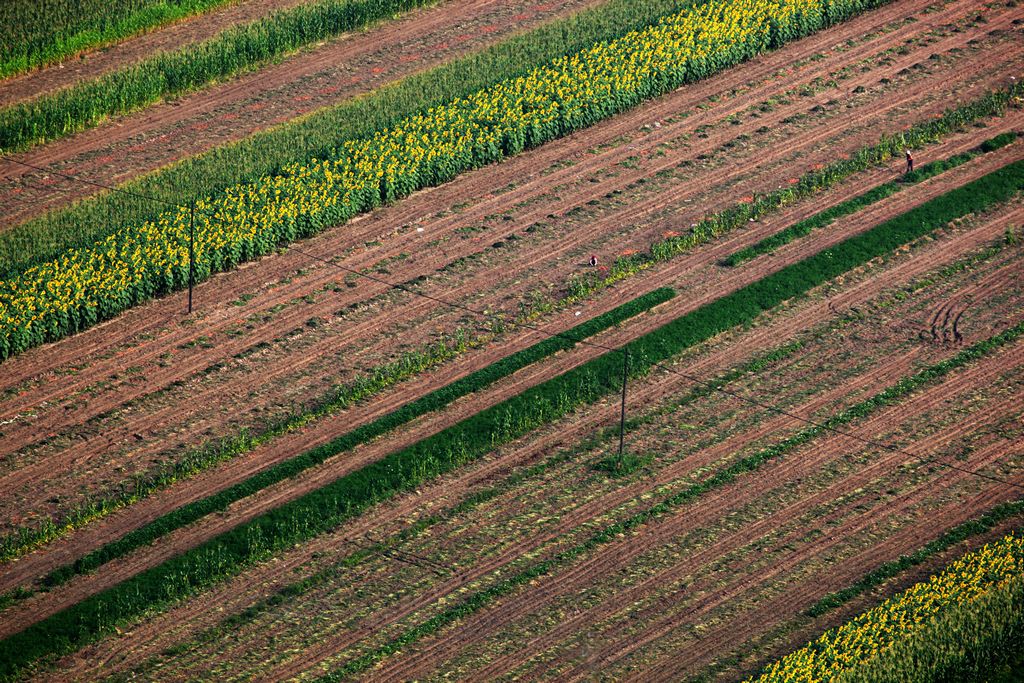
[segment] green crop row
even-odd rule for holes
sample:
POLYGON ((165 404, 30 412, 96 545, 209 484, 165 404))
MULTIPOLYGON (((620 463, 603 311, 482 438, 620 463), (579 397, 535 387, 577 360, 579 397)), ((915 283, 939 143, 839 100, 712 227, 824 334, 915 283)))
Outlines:
POLYGON ((583 340, 667 301, 675 295, 672 289, 661 288, 630 301, 573 328, 561 335, 552 337, 508 356, 407 404, 388 414, 341 436, 321 446, 275 465, 241 482, 208 497, 186 504, 103 546, 72 563, 54 570, 42 582, 48 586, 58 585, 80 574, 88 572, 212 513, 224 510, 231 504, 322 463, 327 459, 366 443, 398 428, 423 415, 440 410, 459 398, 481 390, 525 367, 538 362, 583 340))
MULTIPOLYGON (((137 615, 191 594, 279 551, 325 532, 376 503, 477 459, 494 448, 620 389, 621 354, 607 353, 474 415, 415 444, 384 457, 216 537, 184 553, 32 625, 0 642, 0 677, 11 677, 28 663, 49 655, 73 650, 137 615)), ((688 313, 628 344, 632 375, 639 375, 683 350, 734 327, 749 322, 763 312, 876 257, 927 234, 966 214, 980 212, 1012 198, 1024 185, 1024 164, 1022 160, 919 206, 906 213, 688 313)))
POLYGON ((133 111, 164 98, 175 96, 265 64, 270 60, 308 45, 331 38, 401 12, 432 3, 437 0, 315 0, 243 25, 230 27, 212 39, 171 52, 161 52, 106 75, 0 110, 0 149, 7 153, 59 138, 95 125, 113 116, 133 111))
POLYGON ((962 351, 955 356, 902 379, 882 392, 835 415, 819 425, 811 425, 795 435, 721 469, 703 482, 691 485, 623 521, 610 525, 582 543, 558 554, 469 597, 464 602, 445 611, 409 630, 387 643, 348 662, 334 671, 317 679, 317 683, 331 683, 345 679, 364 671, 391 654, 406 648, 416 641, 474 612, 515 589, 570 563, 595 548, 620 538, 639 527, 734 481, 738 476, 756 471, 767 462, 780 458, 821 435, 858 419, 862 419, 883 407, 892 405, 912 392, 1024 336, 1024 323, 1013 328, 962 351))
MULTIPOLYGON (((365 139, 410 117, 520 76, 560 58, 652 26, 660 19, 691 6, 699 8, 709 0, 611 0, 598 6, 509 39, 486 50, 392 84, 367 95, 315 113, 291 123, 189 159, 121 186, 127 191, 184 204, 188 198, 212 198, 228 188, 281 174, 287 166, 313 159, 333 158, 338 148, 351 141, 365 139)), ((87 247, 113 233, 159 217, 165 206, 121 193, 108 193, 0 232, 0 278, 10 278, 62 256, 69 249, 87 247)), ((830 3, 824 18, 827 24, 887 0, 847 0, 841 3, 830 3)))
POLYGON ((0 79, 73 56, 85 50, 98 48, 165 24, 219 7, 238 0, 63 0, 43 2, 32 0, 10 0, 0 4, 0 79))
POLYGON ((369 374, 359 375, 351 382, 333 387, 309 405, 267 425, 255 433, 245 428, 236 434, 207 442, 189 450, 176 460, 150 476, 140 475, 123 483, 118 491, 110 496, 94 498, 65 514, 57 521, 48 517, 41 525, 20 527, 0 538, 0 562, 8 561, 115 511, 132 504, 178 481, 195 475, 219 463, 246 453, 278 437, 301 428, 324 416, 331 415, 421 372, 434 368, 469 349, 485 343, 490 337, 485 335, 469 336, 463 328, 423 348, 403 352, 397 360, 376 367, 369 374))
POLYGON ((923 165, 899 179, 887 182, 792 225, 752 245, 733 253, 722 261, 723 265, 734 267, 762 255, 772 253, 778 248, 812 232, 830 225, 840 218, 853 214, 912 185, 933 177, 967 162, 982 154, 994 151, 1012 143, 1017 139, 1017 132, 1007 132, 987 140, 972 150, 923 165))
POLYGON ((1016 83, 1008 88, 989 93, 960 106, 946 111, 941 117, 916 124, 906 131, 892 135, 883 135, 878 144, 861 148, 851 156, 800 176, 797 183, 768 193, 755 195, 751 201, 735 204, 700 221, 684 234, 654 242, 647 251, 617 258, 605 275, 592 272, 577 277, 568 285, 574 296, 583 297, 595 290, 607 286, 672 258, 714 238, 824 190, 834 187, 856 173, 875 166, 901 154, 903 149, 935 142, 950 134, 987 117, 1002 115, 1010 103, 1024 95, 1024 83, 1016 83))

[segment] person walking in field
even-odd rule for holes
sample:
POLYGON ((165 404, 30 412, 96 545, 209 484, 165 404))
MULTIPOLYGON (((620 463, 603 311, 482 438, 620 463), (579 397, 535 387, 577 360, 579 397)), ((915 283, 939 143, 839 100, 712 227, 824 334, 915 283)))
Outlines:
POLYGON ((598 263, 597 256, 592 254, 590 258, 589 263, 591 267, 596 267, 598 263))
POLYGON ((914 171, 913 170, 914 160, 911 152, 908 148, 906 151, 906 173, 910 173, 914 171))

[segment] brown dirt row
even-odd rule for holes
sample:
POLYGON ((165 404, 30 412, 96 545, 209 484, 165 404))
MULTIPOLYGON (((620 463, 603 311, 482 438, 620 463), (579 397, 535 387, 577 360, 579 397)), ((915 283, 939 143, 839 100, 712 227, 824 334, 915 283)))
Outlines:
MULTIPOLYGON (((35 423, 33 423, 33 427, 37 428, 40 426, 35 423)), ((315 357, 315 354, 310 354, 310 355, 306 357, 315 357)), ((34 432, 37 433, 39 433, 39 431, 34 432)), ((127 431, 127 430, 128 429, 124 430, 127 431)), ((45 433, 45 432, 46 431, 42 432, 45 433)), ((92 446, 92 444, 89 445, 92 446)))
MULTIPOLYGON (((646 110, 636 111, 480 172, 468 174, 442 187, 422 192, 406 201, 345 226, 345 238, 339 248, 337 231, 331 231, 308 243, 307 248, 321 242, 330 242, 329 247, 315 252, 332 255, 364 240, 391 234, 397 224, 413 222, 430 213, 447 209, 465 197, 482 199, 475 208, 474 215, 498 214, 507 209, 506 199, 521 201, 531 197, 519 194, 510 197, 506 192, 494 197, 496 191, 512 182, 541 185, 545 191, 578 171, 572 170, 546 177, 539 173, 549 164, 568 157, 586 157, 582 151, 632 131, 652 118, 646 110)), ((127 313, 119 319, 48 348, 27 353, 5 364, 4 388, 16 386, 36 375, 69 362, 62 358, 80 359, 127 342, 140 334, 159 330, 179 315, 178 301, 163 300, 127 313)), ((698 104, 710 96, 720 95, 753 79, 761 80, 789 61, 812 54, 841 40, 859 36, 862 31, 883 26, 904 14, 891 6, 885 14, 872 13, 759 60, 730 71, 715 79, 689 87, 652 104, 669 114, 698 104), (681 106, 664 106, 669 99, 681 106)), ((295 254, 287 255, 253 264, 200 286, 200 302, 230 301, 242 294, 258 291, 268 282, 274 282, 308 264, 307 258, 295 254)), ((255 300, 237 310, 230 311, 232 317, 267 308, 267 302, 255 300)), ((205 314, 204 321, 208 326, 226 315, 222 311, 205 314)), ((738 110, 757 102, 760 98, 760 93, 735 106, 738 110)), ((914 5, 900 4, 910 10, 920 10, 929 4, 924 0, 919 0, 914 5)), ((396 254, 408 245, 401 244, 391 250, 396 254)), ((873 49, 884 43, 878 39, 872 42, 873 49)), ((287 292, 299 292, 296 286, 287 292)))
MULTIPOLYGON (((807 565, 808 560, 836 550, 851 538, 874 533, 879 527, 894 519, 905 519, 909 509, 934 493, 935 480, 868 512, 846 503, 848 518, 843 524, 828 529, 828 536, 811 549, 794 550, 808 533, 806 527, 796 528, 798 517, 788 516, 793 530, 785 536, 777 539, 771 537, 772 530, 749 546, 739 546, 731 555, 742 553, 744 548, 757 547, 757 567, 751 568, 735 567, 736 576, 721 576, 731 568, 713 570, 705 564, 712 573, 686 574, 684 579, 659 573, 661 583, 647 582, 647 592, 629 591, 644 609, 629 608, 602 622, 601 632, 596 631, 594 624, 577 632, 587 634, 588 652, 584 662, 566 662, 563 655, 525 669, 527 678, 535 674, 539 665, 558 671, 565 680, 577 679, 588 668, 597 666, 607 671, 617 664, 643 671, 646 667, 634 661, 638 657, 645 657, 652 644, 669 637, 686 637, 679 629, 684 621, 690 626, 723 620, 718 613, 742 602, 745 596, 752 600, 760 600, 759 589, 787 581, 796 569, 807 565), (620 629, 622 620, 629 620, 630 637, 618 639, 617 645, 608 642, 616 623, 620 629)), ((844 562, 839 567, 849 571, 848 581, 832 579, 836 587, 847 585, 864 573, 864 565, 848 566, 844 562)), ((857 482, 867 482, 867 478, 859 475, 837 489, 840 495, 848 493, 857 482)), ((721 644, 713 644, 708 656, 722 655, 721 644)), ((1006 452, 993 447, 985 453, 989 456, 998 456, 1006 452)), ((820 527, 829 520, 814 520, 820 527)), ((909 547, 904 544, 897 547, 905 551, 909 547)), ((708 643, 701 637, 701 647, 708 643)), ((976 508, 966 514, 977 514, 976 508)), ((876 549, 873 562, 878 562, 876 549)))
MULTIPOLYGON (((103 429, 100 436, 93 439, 83 439, 60 455, 68 467, 79 467, 84 464, 83 460, 75 458, 93 457, 105 447, 130 439, 132 435, 148 431, 149 425, 162 424, 178 409, 175 405, 170 405, 155 413, 141 416, 142 422, 123 422, 114 429, 103 429), (75 456, 76 452, 83 455, 75 456)), ((189 401, 201 405, 208 405, 213 401, 232 393, 237 393, 237 389, 230 386, 218 388, 220 395, 190 392, 189 401)), ((39 461, 36 465, 14 473, 8 479, 14 487, 32 478, 33 469, 48 468, 46 461, 39 461)), ((462 290, 475 290, 479 285, 497 274, 502 266, 490 273, 484 272, 463 285, 462 290)), ((337 343, 333 339, 329 338, 306 352, 306 358, 317 358, 337 343)), ((44 421, 35 420, 25 425, 31 425, 34 436, 53 428, 44 421)), ((367 328, 365 323, 361 326, 346 329, 347 336, 358 336, 359 330, 367 328)), ((555 252, 549 253, 558 253, 564 250, 574 242, 568 241, 555 252)), ((294 369, 295 363, 283 366, 278 372, 294 369)), ((420 310, 428 308, 423 301, 417 301, 412 306, 419 304, 420 310)), ((517 258, 516 265, 534 265, 533 261, 520 262, 517 258)), ((408 319, 412 317, 406 310, 402 317, 408 319)), ((141 451, 135 450, 132 457, 138 457, 141 451)), ((200 425, 193 430, 199 432, 200 425)), ((130 395, 124 399, 135 398, 130 395)), ((461 293, 458 289, 454 294, 461 293)))
MULTIPOLYGON (((776 551, 780 556, 771 566, 750 577, 731 585, 722 580, 714 587, 702 581, 687 585, 687 595, 715 594, 713 598, 704 598, 672 619, 665 618, 648 629, 642 626, 639 633, 616 653, 611 647, 593 651, 587 658, 588 666, 603 666, 606 671, 617 665, 640 671, 645 680, 664 680, 668 668, 692 671, 697 662, 705 662, 746 641, 747 629, 757 632, 777 624, 782 613, 777 610, 769 621, 764 614, 717 615, 740 609, 746 601, 763 602, 767 597, 761 593, 773 583, 788 582, 787 594, 824 596, 823 584, 839 589, 851 583, 878 564, 880 558, 895 559, 902 552, 919 547, 930 539, 918 531, 912 535, 895 536, 873 548, 868 556, 837 563, 829 569, 827 583, 824 576, 806 586, 793 575, 794 571, 840 547, 852 535, 889 534, 885 526, 907 518, 914 506, 935 492, 923 487, 910 496, 904 496, 894 505, 855 517, 853 522, 835 529, 835 533, 809 547, 790 552, 776 551), (645 649, 670 637, 686 639, 681 630, 697 624, 708 625, 710 620, 729 623, 726 627, 703 633, 698 642, 679 647, 659 667, 635 661, 646 654, 645 649)), ((1009 497, 1005 492, 991 491, 987 500, 978 501, 964 509, 956 504, 942 510, 935 533, 976 516, 1009 497)), ((575 680, 584 675, 585 666, 577 665, 564 671, 564 680, 575 680)), ((791 617, 799 616, 798 612, 785 615, 791 617)))
MULTIPOLYGON (((55 172, 86 177, 101 184, 119 184, 173 162, 243 138, 321 108, 335 105, 391 82, 489 46, 514 33, 533 28, 552 19, 594 5, 601 0, 565 0, 541 5, 532 0, 460 0, 418 10, 363 31, 347 34, 257 70, 105 122, 92 129, 22 152, 15 159, 55 172)), ((98 188, 9 163, 0 172, 0 189, 12 199, 3 224, 8 227, 98 192, 98 188)))
MULTIPOLYGON (((686 581, 687 599, 675 594, 679 587, 673 577, 660 574, 660 584, 652 577, 645 584, 661 596, 645 600, 643 610, 631 610, 629 619, 643 630, 618 648, 609 644, 593 651, 593 660, 609 665, 634 653, 640 653, 653 642, 673 632, 682 621, 707 620, 715 608, 738 602, 743 594, 756 592, 757 587, 784 581, 780 577, 807 563, 807 555, 788 555, 789 549, 807 535, 806 521, 812 519, 819 528, 829 529, 812 556, 823 555, 851 539, 868 534, 869 539, 883 535, 884 519, 879 518, 879 511, 893 519, 907 519, 911 509, 918 506, 940 486, 945 492, 954 480, 961 483, 973 480, 962 472, 946 470, 934 480, 909 484, 908 488, 882 504, 880 495, 871 501, 849 497, 849 491, 859 491, 866 487, 898 487, 903 473, 898 471, 899 453, 855 471, 854 475, 830 485, 786 511, 787 524, 779 525, 777 519, 781 515, 773 513, 767 518, 786 531, 773 540, 769 549, 759 542, 757 574, 748 576, 738 566, 739 577, 704 576, 686 581), (843 506, 822 516, 815 503, 826 509, 833 500, 843 500, 843 506), (895 480, 887 479, 888 474, 895 474, 895 480), (657 591, 659 584, 665 591, 657 591)), ((1009 455, 1005 445, 996 443, 974 454, 968 467, 984 470, 1009 455)), ((971 417, 966 424, 955 426, 961 435, 971 428, 978 429, 998 414, 1014 409, 1014 401, 1009 399, 971 417)), ((848 585, 864 573, 863 565, 848 566, 844 562, 832 572, 841 571, 847 575, 832 578, 836 588, 848 585)), ((940 448, 953 438, 945 434, 926 443, 913 445, 916 450, 926 449, 929 444, 940 448)), ((818 447, 835 453, 840 444, 818 447)), ((974 385, 961 400, 972 400, 970 393, 978 390, 974 385)), ((638 586, 629 590, 635 597, 643 592, 638 586)), ((952 409, 954 397, 948 397, 949 405, 939 409, 952 409)), ((782 486, 800 486, 800 478, 782 486)), ((994 490, 995 495, 1006 495, 1007 491, 994 490)), ((772 493, 763 497, 771 501, 772 493)), ((730 566, 719 571, 730 572, 730 566)), ((872 562, 879 562, 876 553, 872 562)), ((907 545, 898 546, 905 552, 907 545)))
MULTIPOLYGON (((366 636, 378 632, 381 627, 394 622, 392 615, 377 610, 370 619, 360 623, 358 632, 343 623, 335 624, 333 629, 346 632, 338 639, 331 639, 330 644, 318 649, 326 653, 335 652, 351 643, 357 636, 366 636)), ((360 577, 346 580, 346 588, 339 594, 338 590, 332 590, 329 598, 322 598, 329 604, 345 603, 353 590, 360 595, 359 604, 366 605, 364 591, 360 589, 361 585, 366 589, 379 584, 386 577, 380 576, 360 577)), ((890 364, 888 373, 880 374, 876 368, 869 376, 859 376, 855 383, 843 387, 842 393, 852 393, 855 389, 854 384, 867 384, 882 385, 889 384, 905 372, 907 368, 897 368, 890 364)), ((503 543, 513 546, 507 556, 493 560, 503 565, 524 554, 532 554, 536 545, 548 541, 550 530, 546 528, 543 538, 534 534, 530 541, 530 547, 521 546, 513 539, 502 539, 503 543)), ((446 551, 440 548, 448 546, 447 538, 452 532, 443 528, 431 531, 429 543, 420 550, 413 548, 413 555, 449 555, 446 551)), ((582 511, 574 507, 560 512, 557 523, 563 534, 567 525, 571 527, 592 518, 597 513, 582 511)), ((478 581, 482 573, 486 573, 479 564, 468 570, 460 570, 458 585, 466 585, 478 581)), ((488 503, 489 509, 510 510, 518 506, 509 501, 498 500, 488 503)), ((243 651, 251 645, 243 634, 237 633, 233 641, 243 651)), ((687 470, 703 469, 705 460, 715 459, 702 457, 700 463, 687 458, 687 470)), ((276 670, 270 677, 279 680, 296 672, 290 669, 276 670)), ((639 490, 627 492, 632 496, 638 495, 659 482, 643 482, 639 490)), ((260 638, 265 637, 265 628, 253 624, 246 630, 252 634, 254 629, 260 629, 260 638)), ((807 405, 797 411, 802 414, 813 414, 815 409, 807 405)), ((270 649, 277 651, 286 646, 279 636, 273 639, 279 645, 270 649)), ((407 614, 409 610, 418 609, 424 605, 403 605, 403 612, 407 614)), ((452 550, 457 557, 473 550, 459 546, 459 551, 452 550)), ((622 501, 603 500, 604 507, 613 507, 622 501)), ((727 433, 732 429, 727 425, 714 427, 716 431, 727 433)), ((218 652, 218 659, 233 659, 228 653, 218 652)), ((759 437, 745 433, 748 442, 755 442, 759 437)), ((620 499, 624 492, 616 491, 612 497, 620 499)), ((488 560, 489 571, 499 567, 488 560)), ((318 629, 318 641, 322 641, 325 634, 318 629)), ((304 611, 308 607, 294 606, 290 609, 304 611)), ((729 451, 731 446, 726 442, 721 450, 729 451)), ((559 483, 547 483, 548 487, 558 487, 559 483)), ((395 585, 403 585, 408 581, 404 579, 395 585)), ((820 399, 812 402, 819 405, 823 403, 820 399)), ((377 591, 390 589, 378 587, 377 591)))
POLYGON ((210 38, 233 25, 257 20, 270 12, 301 4, 304 0, 235 0, 224 7, 164 25, 112 45, 83 52, 62 62, 46 66, 0 81, 0 107, 6 107, 24 100, 33 99, 47 92, 68 87, 86 79, 95 78, 158 52, 177 49, 210 38))
MULTIPOLYGON (((462 400, 440 415, 421 420, 384 441, 344 456, 340 456, 292 481, 283 483, 233 507, 227 516, 205 521, 176 535, 184 538, 178 541, 169 540, 167 549, 150 558, 150 562, 165 558, 182 550, 181 541, 192 545, 299 494, 317 488, 358 466, 390 451, 413 442, 507 397, 558 372, 562 372, 600 353, 594 349, 583 349, 526 370, 488 392, 462 400)), ((615 332, 607 343, 614 345, 622 342, 617 337, 631 338, 653 328, 725 292, 715 288, 699 298, 680 298, 663 307, 661 313, 647 316, 641 323, 629 327, 628 332, 615 332)), ((180 490, 167 501, 156 501, 152 504, 142 503, 142 515, 137 508, 119 515, 133 528, 151 517, 144 512, 148 508, 153 510, 153 516, 166 511, 166 504, 176 506, 187 500, 211 493, 226 485, 215 477, 204 477, 196 480, 190 488, 198 493, 183 499, 180 490)), ((64 547, 54 554, 38 553, 32 557, 47 559, 18 562, 8 576, 14 586, 72 558, 66 553, 68 544, 60 544, 64 547)), ((766 272, 747 273, 738 269, 724 285, 730 291, 752 280, 763 276, 766 272)), ((277 451, 276 461, 299 451, 293 439, 281 450, 276 443, 270 448, 277 451)), ((692 265, 684 262, 664 270, 659 277, 688 272, 692 265)), ((245 460, 246 474, 254 471, 253 464, 269 461, 258 452, 245 460)), ((93 536, 95 541, 112 537, 110 525, 104 523, 93 536)), ((914 204, 924 199, 912 195, 915 188, 896 196, 914 204)), ((113 570, 103 572, 102 584, 107 585, 122 573, 113 570)), ((326 440, 326 434, 302 443, 301 448, 326 440)), ((864 224, 850 224, 851 230, 858 231, 874 224, 873 220, 864 224)), ((945 181, 953 186, 964 183, 964 178, 947 177, 945 181)), ((781 263, 765 261, 769 272, 781 267, 781 263)), ((32 610, 41 617, 44 612, 33 602, 32 610)), ((887 206, 886 211, 898 213, 902 208, 887 206)), ((932 187, 932 194, 942 193, 942 187, 932 187)), ((974 168, 974 175, 981 175, 986 169, 974 168)), ((818 238, 835 241, 837 237, 829 235, 818 238)), ((991 158, 984 160, 997 166, 1001 163, 991 158)), ((122 535, 127 529, 122 528, 116 535, 122 535)), ((346 422, 341 431, 350 427, 346 422)), ((86 549, 78 548, 79 555, 86 549)))
MULTIPOLYGON (((945 530, 979 516, 996 505, 1014 499, 1014 494, 1004 489, 989 488, 968 501, 959 501, 942 509, 941 514, 920 520, 914 525, 893 535, 861 556, 850 560, 828 572, 823 572, 812 579, 792 586, 786 593, 743 615, 741 619, 732 621, 718 632, 708 632, 699 647, 703 652, 688 649, 644 673, 643 680, 664 680, 663 676, 692 669, 708 661, 718 647, 726 647, 762 633, 782 620, 797 616, 830 591, 843 588, 884 562, 894 560, 909 550, 918 548, 937 537, 945 530)), ((793 642, 794 649, 803 643, 793 642)))
MULTIPOLYGON (((759 471, 756 475, 702 498, 699 509, 689 509, 612 545, 569 570, 522 592, 481 614, 469 618, 427 646, 418 647, 372 672, 375 680, 421 679, 449 659, 453 653, 508 625, 516 615, 533 612, 556 597, 581 590, 595 579, 625 566, 649 548, 659 545, 688 531, 707 527, 712 520, 719 519, 741 502, 753 500, 829 464, 831 460, 848 449, 848 439, 836 444, 837 437, 816 445, 810 454, 802 451, 799 458, 786 458, 759 471)), ((620 591, 601 604, 576 618, 566 617, 552 630, 519 647, 516 652, 496 660, 478 672, 486 679, 497 675, 526 660, 532 652, 542 652, 566 635, 584 630, 588 622, 612 615, 613 610, 627 607, 658 586, 669 585, 705 563, 754 541, 760 534, 778 527, 780 521, 809 512, 815 505, 835 498, 837 491, 846 492, 870 481, 873 475, 907 461, 907 456, 898 453, 885 455, 873 473, 870 467, 854 477, 849 486, 838 485, 801 501, 732 535, 727 544, 721 541, 698 553, 693 553, 672 568, 626 590, 620 591)), ((967 387, 968 392, 1024 361, 1024 347, 1019 345, 1011 352, 1001 355, 996 363, 983 361, 966 372, 899 404, 896 410, 888 409, 855 428, 854 433, 872 436, 919 413, 923 409, 931 409, 947 401, 951 391, 967 387)), ((953 437, 949 432, 916 443, 914 449, 925 452, 953 437)), ((620 651, 626 652, 642 638, 619 644, 620 651)), ((949 431, 958 434, 971 425, 959 422, 949 431)), ((1012 405, 1012 400, 1004 400, 1004 406, 1012 405)))
MULTIPOLYGON (((816 619, 808 619, 801 613, 799 617, 782 622, 776 628, 747 641, 740 646, 730 648, 729 653, 734 658, 729 662, 716 661, 708 665, 701 665, 701 676, 706 674, 707 680, 728 681, 744 679, 755 674, 766 666, 815 639, 827 630, 841 626, 856 616, 876 606, 881 601, 933 576, 958 559, 1004 537, 1008 533, 1019 532, 1020 522, 1019 517, 998 524, 988 531, 974 536, 930 557, 918 566, 906 570, 896 577, 816 619)), ((909 532, 916 541, 923 537, 919 532, 909 532)), ((863 577, 852 576, 851 582, 863 577)))
MULTIPOLYGON (((571 530, 612 510, 654 488, 676 479, 683 473, 700 470, 728 455, 735 453, 744 441, 756 442, 793 426, 792 420, 786 417, 766 416, 763 422, 738 434, 729 436, 722 442, 686 460, 656 477, 617 489, 604 497, 562 511, 556 523, 532 534, 527 543, 508 542, 508 547, 496 554, 488 554, 487 560, 462 570, 447 582, 447 588, 451 590, 483 579, 491 572, 554 541, 571 530)), ((905 374, 914 354, 908 356, 887 358, 887 363, 848 385, 837 387, 795 408, 796 413, 806 415, 813 414, 823 405, 855 390, 857 384, 886 384, 905 374)), ((399 618, 430 605, 430 600, 415 599, 400 605, 401 612, 397 614, 379 611, 359 625, 359 629, 349 629, 316 649, 325 654, 335 652, 377 632, 399 618)), ((429 550, 445 555, 450 542, 442 535, 429 542, 429 550)), ((274 671, 273 678, 280 679, 299 673, 290 669, 274 671)), ((491 504, 492 508, 507 509, 512 503, 497 501, 491 504)), ((346 590, 360 591, 360 582, 353 582, 346 590)), ((725 424, 720 430, 728 435, 733 429, 725 424)), ((456 555, 459 541, 453 541, 457 547, 452 549, 456 555)), ((437 590, 445 590, 445 585, 439 585, 437 590)), ((641 399, 648 406, 649 401, 641 399)))
MULTIPOLYGON (((122 643, 126 649, 133 649, 138 646, 148 637, 167 628, 174 623, 180 623, 184 616, 183 607, 173 610, 174 617, 168 617, 171 621, 159 620, 156 625, 157 631, 151 631, 147 626, 141 634, 138 628, 133 632, 133 636, 129 642, 122 643), (165 621, 164 627, 158 625, 165 621), (137 640, 140 635, 143 641, 137 640)), ((265 590, 266 580, 252 577, 250 572, 247 576, 231 582, 229 586, 216 590, 213 599, 218 601, 227 599, 231 596, 241 594, 244 589, 243 585, 260 586, 259 590, 265 590)), ((904 265, 901 275, 907 275, 906 271, 921 272, 948 258, 952 257, 952 249, 934 249, 930 258, 922 259, 904 265)), ((974 231, 969 235, 972 239, 966 240, 970 245, 961 243, 965 247, 977 245, 998 234, 999 230, 997 224, 990 224, 987 230, 974 231)), ((419 497, 407 502, 396 510, 387 510, 387 516, 394 515, 399 518, 403 515, 407 515, 421 505, 423 501, 419 497)), ((335 540, 323 539, 310 544, 302 549, 302 554, 308 559, 309 553, 316 552, 316 548, 328 548, 334 546, 339 542, 335 540)), ((292 562, 286 559, 282 559, 280 564, 275 565, 274 571, 287 572, 289 568, 295 566, 292 562)), ((572 439, 572 434, 567 435, 562 431, 555 436, 555 441, 546 443, 545 447, 549 448, 566 438, 572 439)), ((817 316, 828 315, 824 302, 812 308, 818 309, 817 316)), ((862 286, 857 289, 863 290, 869 285, 877 290, 883 285, 875 280, 862 286)), ((377 515, 370 515, 368 529, 380 525, 380 519, 371 519, 377 515)), ((449 484, 443 487, 445 493, 449 493, 453 487, 449 484)), ((670 394, 673 387, 678 388, 678 381, 674 381, 669 389, 670 394)), ((589 425, 584 425, 584 428, 592 428, 595 422, 591 421, 589 425)), ((606 416, 599 416, 597 423, 603 422, 606 416)), ((891 279, 890 283, 900 281, 901 277, 891 279)), ((767 337, 778 340, 778 334, 767 337)), ((191 610, 193 616, 202 612, 191 610)), ((346 529, 346 534, 352 531, 346 529)), ((523 450, 518 448, 517 453, 523 450)))
MULTIPOLYGON (((509 566, 511 562, 526 555, 533 556, 540 549, 576 528, 615 509, 653 489, 659 489, 672 482, 677 482, 689 472, 699 471, 737 452, 747 444, 758 443, 769 435, 777 436, 780 430, 792 427, 792 419, 775 417, 751 429, 746 429, 711 447, 661 470, 655 475, 616 490, 599 499, 589 500, 586 504, 560 514, 556 525, 544 528, 543 533, 532 534, 527 541, 512 543, 498 555, 489 555, 486 562, 480 562, 437 585, 428 595, 415 597, 396 606, 395 610, 379 611, 361 623, 357 629, 347 629, 327 641, 321 633, 317 645, 304 653, 302 659, 273 672, 271 678, 281 680, 298 674, 311 662, 338 652, 381 631, 399 620, 430 606, 437 594, 451 593, 460 587, 478 582, 497 569, 509 566)), ((906 360, 892 358, 886 365, 857 380, 862 383, 887 384, 907 372, 906 360)), ((848 395, 855 387, 851 386, 828 392, 795 409, 798 414, 813 414, 817 407, 839 395, 848 395)), ((491 678, 496 672, 482 672, 483 678, 491 678)), ((550 548, 544 555, 551 555, 558 548, 550 548)), ((727 433, 731 431, 727 425, 721 429, 727 433)), ((359 591, 358 583, 352 589, 359 591)))

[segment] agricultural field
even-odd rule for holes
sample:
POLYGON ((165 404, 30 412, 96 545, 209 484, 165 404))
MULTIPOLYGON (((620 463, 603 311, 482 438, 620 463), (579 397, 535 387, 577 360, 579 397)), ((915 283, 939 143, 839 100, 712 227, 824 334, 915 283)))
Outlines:
POLYGON ((1013 0, 574 0, 547 3, 482 0, 118 0, 101 23, 62 1, 50 16, 19 0, 6 9, 0 90, 0 680, 886 680, 980 680, 1023 670, 1024 382, 1024 10, 1013 0))

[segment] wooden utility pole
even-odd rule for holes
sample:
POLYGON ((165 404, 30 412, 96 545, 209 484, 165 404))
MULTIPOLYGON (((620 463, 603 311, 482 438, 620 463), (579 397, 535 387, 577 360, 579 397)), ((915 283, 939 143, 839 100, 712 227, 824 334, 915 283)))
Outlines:
POLYGON ((195 201, 193 200, 190 205, 189 240, 189 269, 188 292, 188 313, 191 314, 193 309, 193 292, 195 268, 194 267, 194 225, 195 201))

